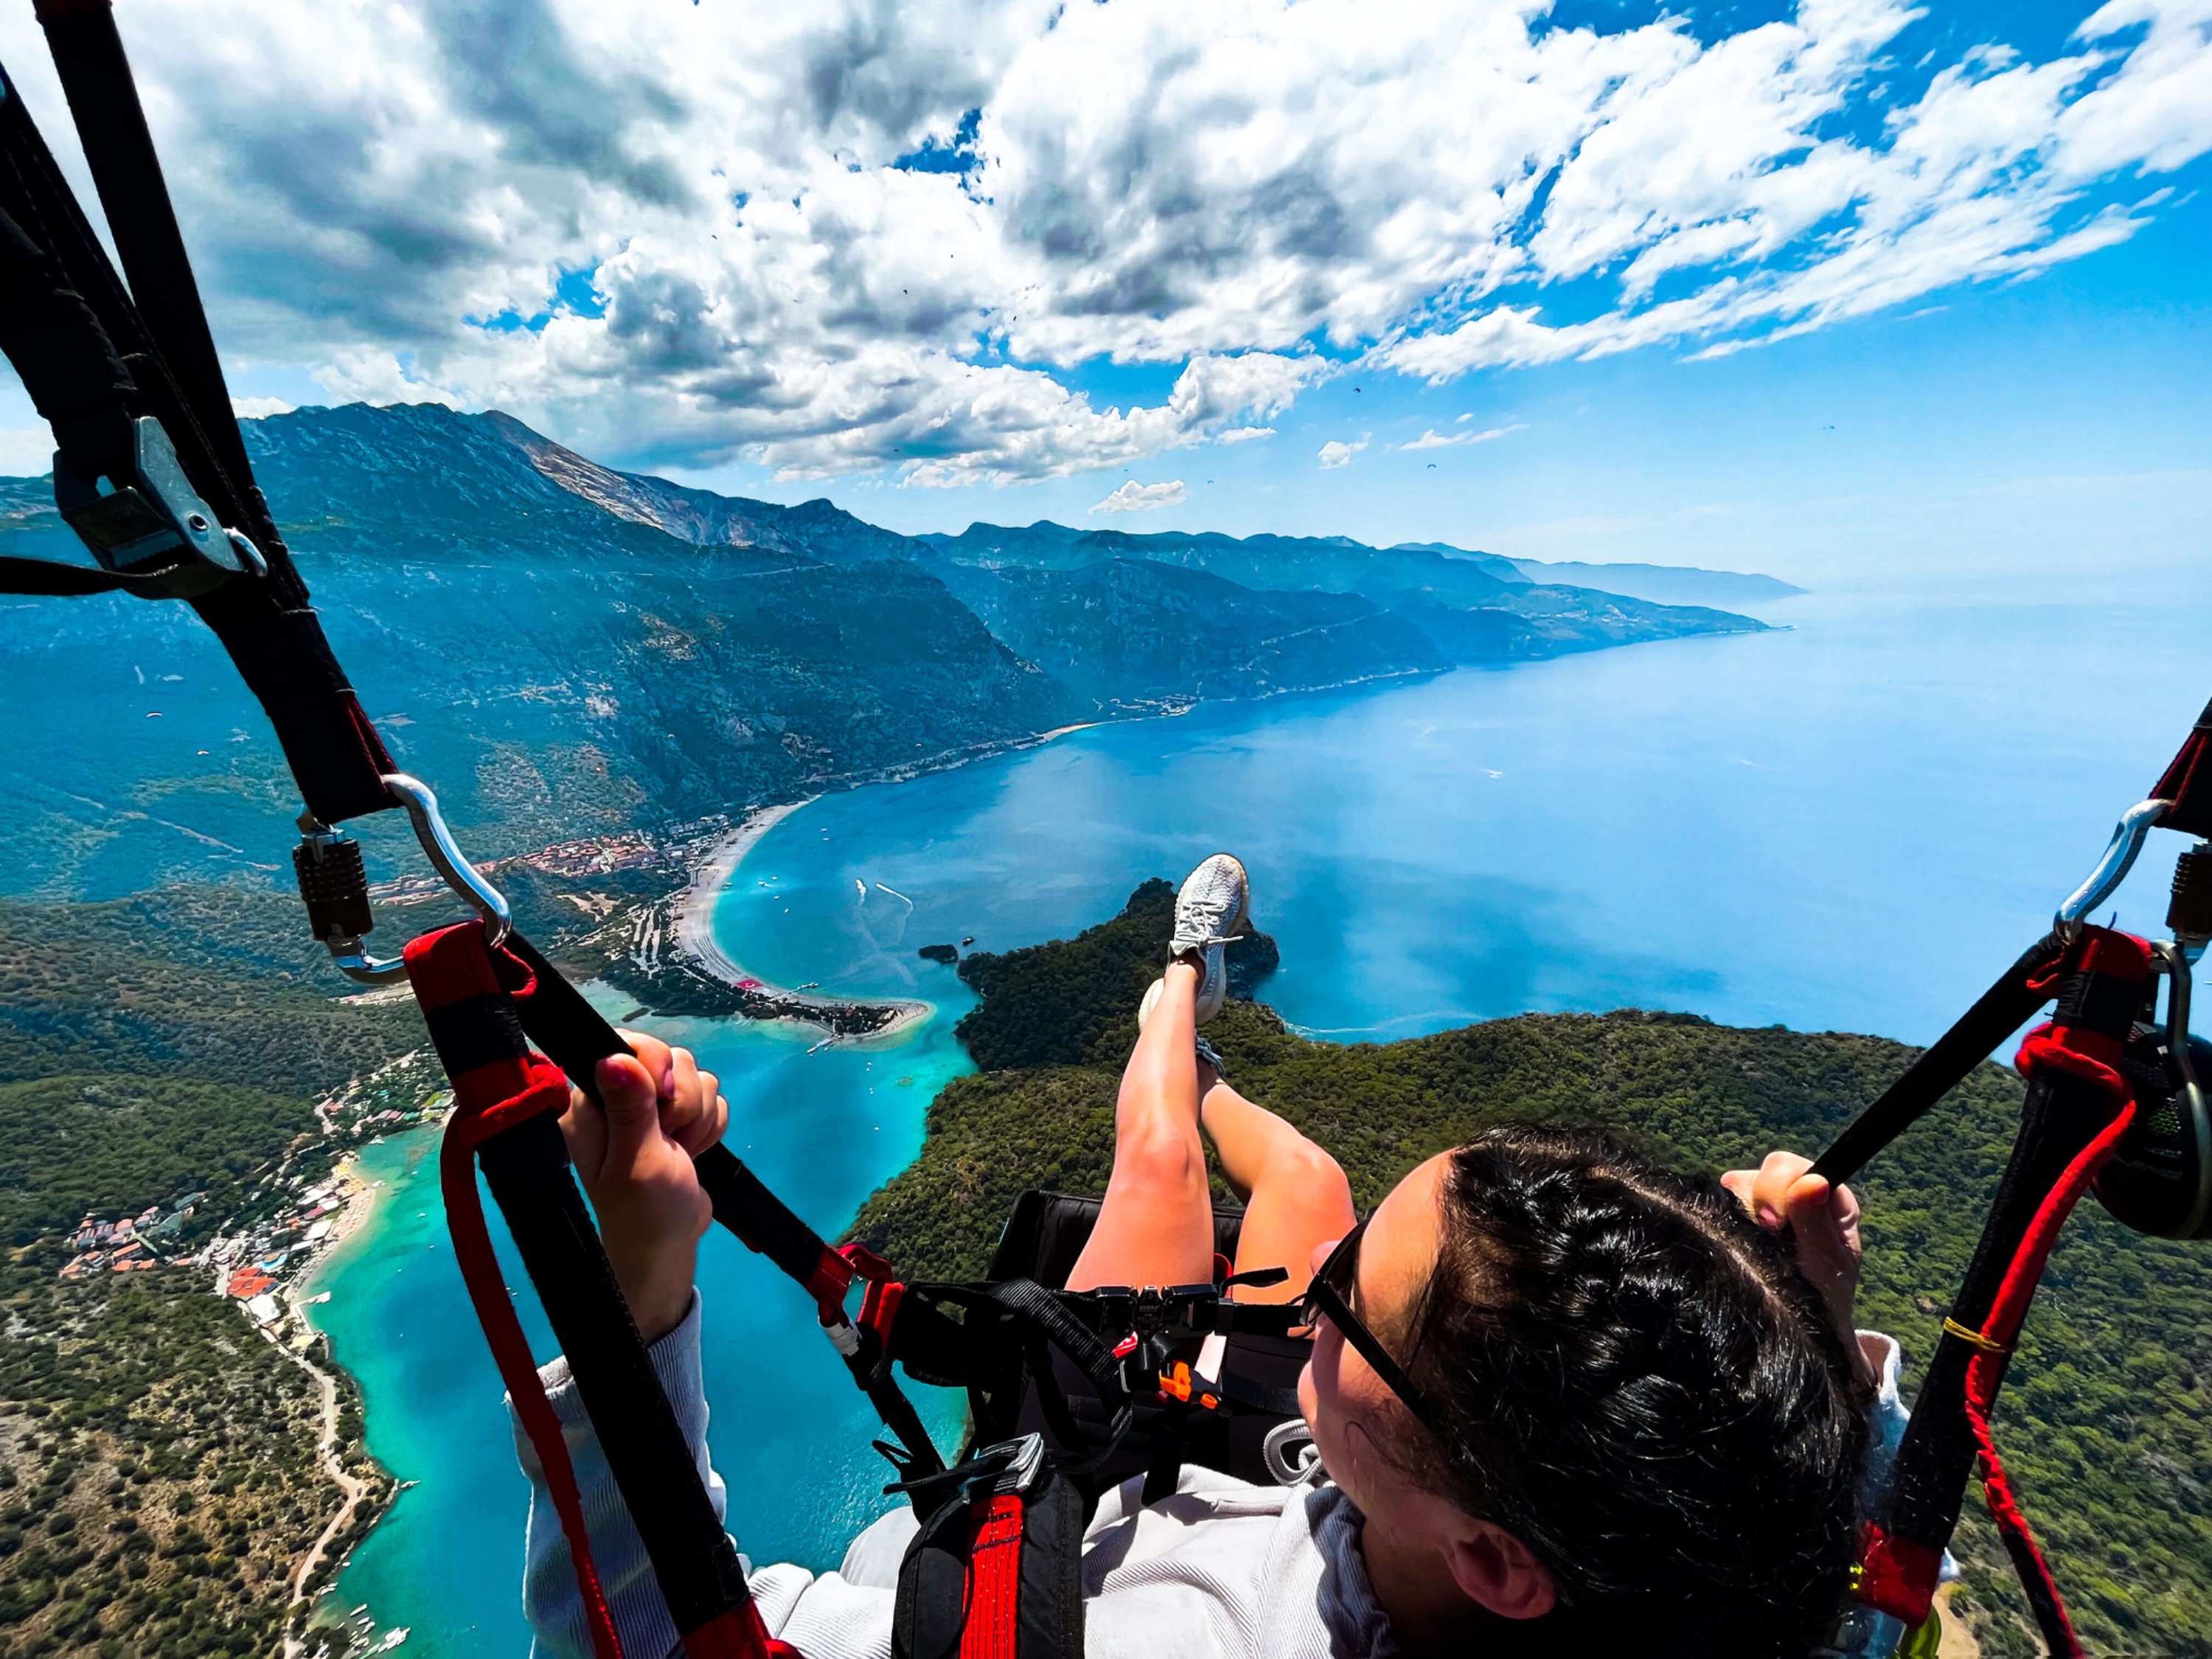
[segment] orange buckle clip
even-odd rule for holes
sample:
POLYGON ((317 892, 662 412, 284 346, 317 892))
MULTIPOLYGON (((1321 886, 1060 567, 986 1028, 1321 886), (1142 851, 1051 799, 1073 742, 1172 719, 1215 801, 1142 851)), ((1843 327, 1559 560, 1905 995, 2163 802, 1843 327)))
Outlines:
POLYGON ((1177 1361, 1170 1371, 1164 1370, 1158 1374, 1158 1388, 1162 1397, 1187 1404, 1194 1402, 1200 1409, 1210 1411, 1217 1410, 1220 1402, 1217 1395, 1195 1387, 1191 1369, 1187 1362, 1177 1361))

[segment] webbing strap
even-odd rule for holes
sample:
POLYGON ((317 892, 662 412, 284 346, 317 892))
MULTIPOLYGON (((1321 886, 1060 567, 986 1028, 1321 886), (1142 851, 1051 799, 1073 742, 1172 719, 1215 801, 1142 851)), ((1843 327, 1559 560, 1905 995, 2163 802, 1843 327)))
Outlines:
POLYGON ((2026 951, 1948 1030, 1924 1052, 1820 1155, 1810 1170, 1838 1185, 1850 1180, 1869 1161, 1940 1100, 2056 994, 2067 947, 2054 933, 2026 951))
POLYGON ((998 1493, 971 1504, 970 1516, 974 1529, 970 1549, 966 1600, 959 1652, 960 1659, 1016 1659, 1025 1502, 1020 1493, 998 1493))
POLYGON ((2045 1037, 2031 1038, 2021 1054, 2024 1067, 2053 1063, 2081 1074, 2080 1061, 2100 1066, 2105 1076, 2098 1079, 2119 1108, 2112 1123, 2076 1157, 2042 1203, 2012 1261, 1980 1334, 1995 1347, 1981 1346, 1969 1364, 1964 1397, 1966 1412, 1979 1454, 1985 1501, 2002 1538, 2050 1653, 2057 1659, 2081 1659, 2082 1649, 2055 1580, 2014 1496, 1991 1431, 1990 1417, 2002 1378, 2004 1357, 2014 1343, 2063 1224, 2103 1164, 2111 1158, 2133 1121, 2136 1107, 2122 1074, 2045 1037))
MULTIPOLYGON (((568 1462, 556 1423, 525 1402, 544 1396, 484 1232, 471 1154, 475 1154, 513 1234, 678 1631, 700 1656, 758 1659, 776 1650, 753 1609, 735 1552, 712 1509, 691 1455, 617 1284, 569 1166, 557 1115, 569 1099, 567 1079, 550 1061, 530 1050, 517 1010, 539 986, 520 962, 497 960, 485 946, 482 922, 476 921, 422 936, 405 949, 409 975, 457 1095, 444 1169, 457 1252, 476 1261, 470 1290, 548 1476, 568 1462), (507 1087, 527 1079, 526 1091, 507 1087)), ((587 1553, 562 1516, 588 1610, 599 1591, 587 1553)))
POLYGON ((751 1250, 764 1255, 823 1306, 840 1305, 855 1275, 851 1263, 828 1245, 725 1146, 718 1144, 695 1157, 695 1168, 712 1201, 716 1218, 751 1250))
MULTIPOLYGON (((41 23, 138 311, 222 468, 242 493, 252 474, 194 276, 108 0, 34 0, 34 12, 41 23)), ((270 525, 234 520, 258 542, 270 525)))
POLYGON ((1978 1364, 1984 1415, 1993 1402, 2008 1357, 1987 1352, 1987 1340, 2009 1345, 2011 1333, 1991 1326, 2004 1287, 2051 1195, 2065 1185, 2076 1159, 2111 1127, 2118 1109, 2106 1078, 2120 1056, 2133 1017, 2148 988, 2149 952, 2142 939, 2089 927, 2069 954, 2056 1023, 2022 1050, 2030 1077, 2020 1131, 1944 1334, 1932 1356, 1898 1454, 1886 1506, 1862 1553, 1859 1599, 1916 1627, 1927 1618, 1942 1553, 1955 1528, 1966 1484, 1983 1453, 1967 1407, 1970 1376, 1978 1364))
POLYGON ((597 1659, 621 1659, 623 1650, 593 1560, 572 1461, 499 1269, 477 1194, 476 1150, 503 1130, 567 1106, 567 1079, 557 1069, 530 1054, 508 1001, 480 946, 476 952, 442 934, 426 935, 405 948, 410 976, 455 1091, 456 1105, 441 1145, 441 1183, 458 1264, 510 1398, 540 1462, 565 1535, 597 1659))
MULTIPOLYGON (((105 0, 70 0, 48 8, 49 33, 119 247, 138 249, 138 299, 164 319, 160 339, 118 277, 12 86, 0 88, 0 205, 16 236, 0 232, 0 343, 67 456, 89 477, 130 466, 131 418, 140 412, 159 418, 192 486, 225 525, 248 533, 269 567, 267 577, 234 575, 188 601, 216 634, 270 720, 309 811, 331 824, 394 807, 380 779, 396 768, 338 665, 252 478, 151 148, 105 0), (125 106, 138 136, 122 149, 100 115, 125 106), (204 369, 187 388, 169 357, 173 349, 204 369)), ((0 567, 0 589, 62 596, 143 587, 81 568, 14 560, 0 567)))
POLYGON ((2147 799, 2162 799, 2172 803, 2160 821, 2162 827, 2203 837, 2212 837, 2212 703, 2208 703, 2188 739, 2147 799))

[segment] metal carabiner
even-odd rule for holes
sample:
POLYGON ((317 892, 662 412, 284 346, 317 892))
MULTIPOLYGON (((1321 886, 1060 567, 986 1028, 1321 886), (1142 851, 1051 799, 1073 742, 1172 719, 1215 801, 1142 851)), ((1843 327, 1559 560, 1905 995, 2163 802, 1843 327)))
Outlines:
POLYGON ((504 942, 512 927, 508 902, 461 854, 441 814, 434 792, 410 775, 395 773, 381 777, 387 791, 404 805, 425 854, 450 888, 477 908, 487 925, 486 945, 494 950, 504 942))
MULTIPOLYGON (((404 959, 374 957, 367 953, 363 938, 374 927, 360 844, 305 813, 299 821, 303 837, 294 862, 312 922, 340 970, 357 983, 386 985, 405 976, 404 959)), ((387 792, 406 810, 420 846, 447 885, 472 905, 484 920, 488 945, 497 947, 511 933, 511 914, 506 899, 460 853, 441 815, 434 792, 412 775, 395 773, 381 777, 387 792)))
POLYGON ((2069 945, 2078 937, 2087 917, 2119 887, 2138 857, 2148 833, 2172 806, 2170 800, 2151 798, 2131 807, 2119 818, 2103 856, 2083 884, 2058 908, 2054 919, 2054 932, 2069 945))

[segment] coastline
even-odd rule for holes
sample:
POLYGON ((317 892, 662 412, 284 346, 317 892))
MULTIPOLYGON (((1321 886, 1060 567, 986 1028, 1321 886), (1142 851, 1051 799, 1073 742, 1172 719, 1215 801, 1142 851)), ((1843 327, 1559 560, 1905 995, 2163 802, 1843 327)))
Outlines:
MULTIPOLYGON (((892 1044, 909 1036, 936 1012, 936 1004, 922 1000, 894 1000, 864 1005, 852 999, 818 996, 770 984, 751 973, 728 954, 716 936, 713 921, 720 899, 744 860, 772 829, 828 792, 820 789, 799 799, 757 808, 708 846, 694 867, 690 882, 667 906, 668 937, 698 973, 733 991, 745 992, 799 1012, 774 1016, 818 1026, 827 1033, 823 1042, 863 1047, 892 1044), (863 1034, 842 1033, 835 1021, 838 1012, 862 1006, 889 1008, 893 1017, 879 1029, 863 1034)), ((842 781, 847 788, 896 783, 1037 747, 1109 721, 1091 720, 936 756, 926 760, 842 781)), ((1195 702, 1162 707, 1149 716, 1170 718, 1188 713, 1195 702)))
MULTIPOLYGON (((338 1209, 331 1216, 331 1229, 317 1244, 302 1268, 288 1286, 287 1300, 302 1322, 313 1326, 305 1310, 319 1298, 313 1288, 342 1248, 369 1222, 385 1184, 382 1181, 370 1182, 362 1175, 358 1147, 347 1152, 331 1173, 338 1209)), ((423 1125, 409 1123, 391 1133, 402 1134, 423 1125)), ((363 1145, 373 1145, 388 1136, 380 1135, 363 1145)))
POLYGON ((773 828, 818 798, 818 794, 756 810, 710 846, 695 870, 691 882, 668 906, 669 932, 673 944, 702 974, 732 989, 775 1001, 780 1011, 775 1018, 816 1025, 826 1031, 822 1042, 858 1046, 891 1045, 911 1034, 936 1013, 936 1004, 922 1000, 890 1000, 862 1004, 852 999, 816 995, 771 984, 751 973, 728 954, 716 938, 713 921, 720 900, 746 856, 773 828), (840 1012, 863 1006, 890 1010, 891 1018, 877 1030, 862 1033, 841 1032, 836 1019, 840 1012))

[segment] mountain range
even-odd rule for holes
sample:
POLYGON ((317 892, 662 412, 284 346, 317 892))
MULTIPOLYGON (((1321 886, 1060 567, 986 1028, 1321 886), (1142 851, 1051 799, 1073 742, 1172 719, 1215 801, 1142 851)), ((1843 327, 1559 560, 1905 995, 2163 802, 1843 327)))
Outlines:
MULTIPOLYGON (((1347 538, 1081 531, 1046 522, 911 538, 871 525, 823 500, 790 506, 728 496, 598 465, 503 414, 350 404, 246 422, 247 447, 340 656, 402 764, 437 782, 449 817, 484 856, 789 798, 842 781, 902 774, 1079 722, 1213 699, 1316 689, 1658 639, 1762 629, 1749 616, 1638 597, 1636 586, 1775 599, 1796 591, 1767 577, 1626 566, 1613 588, 1560 583, 1552 569, 1435 544, 1376 549, 1347 538)), ((0 602, 0 689, 14 737, 0 807, 0 891, 111 897, 167 880, 269 877, 296 801, 272 739, 213 640, 185 608, 118 598, 0 602)), ((42 479, 0 479, 0 552, 82 560, 42 479)), ((1613 566, 1576 570, 1608 582, 1613 566)))

